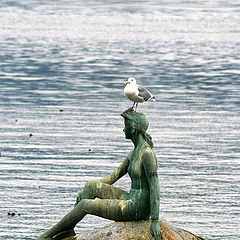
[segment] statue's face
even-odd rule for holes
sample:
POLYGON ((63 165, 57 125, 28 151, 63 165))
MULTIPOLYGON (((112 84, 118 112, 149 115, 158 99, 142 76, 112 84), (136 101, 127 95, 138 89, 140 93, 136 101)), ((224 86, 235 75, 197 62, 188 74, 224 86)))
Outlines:
POLYGON ((130 122, 130 120, 126 118, 124 118, 125 122, 125 126, 123 130, 125 133, 126 140, 127 139, 131 139, 132 137, 132 128, 130 122))

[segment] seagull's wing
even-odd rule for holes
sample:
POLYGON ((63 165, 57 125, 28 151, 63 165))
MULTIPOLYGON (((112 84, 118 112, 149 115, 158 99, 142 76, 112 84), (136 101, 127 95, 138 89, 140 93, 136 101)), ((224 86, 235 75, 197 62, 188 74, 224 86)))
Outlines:
POLYGON ((138 95, 144 99, 146 101, 148 101, 152 99, 153 98, 155 97, 144 87, 140 85, 138 85, 138 89, 139 93, 138 95))

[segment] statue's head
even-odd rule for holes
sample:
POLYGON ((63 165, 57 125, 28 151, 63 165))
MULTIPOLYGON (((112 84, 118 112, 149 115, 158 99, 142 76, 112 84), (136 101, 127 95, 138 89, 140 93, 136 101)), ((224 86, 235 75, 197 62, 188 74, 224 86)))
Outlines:
POLYGON ((128 109, 121 114, 122 117, 123 115, 125 122, 125 127, 124 129, 125 135, 127 139, 132 139, 134 135, 138 134, 142 134, 144 137, 146 134, 146 132, 149 125, 149 123, 144 114, 142 113, 138 113, 134 112, 130 109, 128 109))

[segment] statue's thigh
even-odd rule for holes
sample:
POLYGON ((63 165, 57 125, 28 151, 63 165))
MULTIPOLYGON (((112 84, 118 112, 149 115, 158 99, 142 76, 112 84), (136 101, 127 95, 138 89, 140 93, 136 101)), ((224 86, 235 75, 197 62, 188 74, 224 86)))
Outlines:
POLYGON ((90 214, 94 215, 108 219, 118 221, 126 221, 137 220, 137 214, 138 210, 136 204, 129 200, 106 199, 96 199, 94 200, 84 199, 82 203, 83 208, 86 214, 90 214))
POLYGON ((85 189, 87 189, 92 192, 94 198, 97 197, 97 198, 106 199, 112 199, 127 200, 129 194, 125 191, 121 189, 108 184, 103 183, 99 181, 91 180, 92 181, 88 181, 85 187, 85 189))

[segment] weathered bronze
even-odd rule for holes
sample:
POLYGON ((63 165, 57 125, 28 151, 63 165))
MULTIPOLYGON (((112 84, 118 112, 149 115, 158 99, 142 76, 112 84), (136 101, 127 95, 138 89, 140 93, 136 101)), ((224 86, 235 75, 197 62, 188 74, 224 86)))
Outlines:
POLYGON ((157 240, 162 240, 160 226, 158 221, 159 217, 159 204, 160 200, 159 183, 157 171, 157 159, 153 149, 153 144, 150 135, 146 132, 149 123, 144 114, 134 112, 131 110, 126 110, 121 114, 125 121, 125 126, 124 130, 126 138, 132 140, 134 148, 128 155, 124 161, 112 173, 97 181, 88 181, 82 191, 78 194, 75 207, 55 225, 39 237, 38 240, 55 239, 61 239, 75 234, 73 230, 77 223, 83 219, 86 214, 90 214, 117 221, 131 221, 151 219, 150 230, 153 237, 157 240), (127 172, 131 179, 131 190, 127 192, 111 185, 126 174, 127 172))

